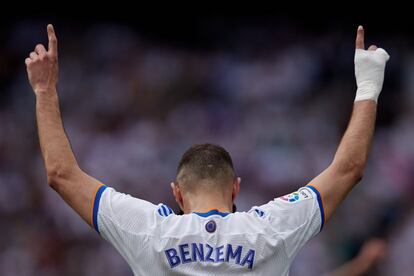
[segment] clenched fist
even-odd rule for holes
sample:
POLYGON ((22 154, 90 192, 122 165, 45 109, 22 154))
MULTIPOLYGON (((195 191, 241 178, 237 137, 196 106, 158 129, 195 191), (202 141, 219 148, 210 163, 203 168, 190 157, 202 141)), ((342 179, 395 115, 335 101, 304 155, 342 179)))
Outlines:
POLYGON ((57 39, 53 27, 50 23, 47 27, 48 39, 48 51, 42 44, 38 44, 35 48, 34 51, 30 53, 29 57, 25 59, 25 63, 27 68, 28 78, 31 85, 36 95, 40 93, 45 93, 48 91, 55 91, 58 79, 58 66, 57 43, 57 39))

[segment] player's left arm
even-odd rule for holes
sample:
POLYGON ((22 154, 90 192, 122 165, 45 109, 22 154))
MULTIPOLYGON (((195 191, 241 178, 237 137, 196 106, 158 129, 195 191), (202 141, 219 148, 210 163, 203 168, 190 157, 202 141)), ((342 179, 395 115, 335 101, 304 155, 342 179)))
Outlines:
POLYGON ((48 25, 47 29, 49 44, 47 51, 42 44, 38 44, 30 55, 25 61, 27 68, 28 77, 36 98, 36 113, 38 130, 41 149, 46 169, 48 181, 49 185, 58 192, 63 199, 90 225, 93 225, 92 218, 93 202, 97 191, 102 185, 100 182, 83 172, 79 167, 64 130, 60 111, 57 91, 58 69, 57 39, 52 25, 48 25))
POLYGON ((385 66, 386 62, 389 58, 388 54, 382 49, 375 46, 370 46, 368 50, 364 50, 364 29, 360 26, 357 30, 355 60, 355 72, 357 85, 358 87, 352 114, 348 127, 341 141, 331 165, 317 177, 311 181, 310 185, 317 189, 321 195, 325 216, 325 220, 329 219, 336 209, 352 189, 362 178, 370 149, 374 131, 377 109, 377 100, 382 88, 385 66))

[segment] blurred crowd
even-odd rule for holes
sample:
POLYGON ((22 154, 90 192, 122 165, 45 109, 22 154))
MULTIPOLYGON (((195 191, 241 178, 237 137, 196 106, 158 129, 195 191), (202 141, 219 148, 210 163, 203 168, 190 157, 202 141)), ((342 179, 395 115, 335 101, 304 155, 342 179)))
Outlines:
MULTIPOLYGON (((59 43, 60 76, 58 89, 65 127, 80 166, 87 172, 115 189, 155 203, 163 202, 176 208, 169 186, 181 155, 191 144, 208 142, 223 145, 230 153, 242 182, 240 197, 235 201, 239 211, 243 211, 304 186, 329 165, 349 119, 356 88, 353 69, 353 31, 324 32, 312 35, 287 25, 273 33, 245 30, 227 38, 224 47, 199 48, 173 44, 147 38, 132 28, 121 24, 90 24, 74 33, 69 24, 56 26, 59 43)), ((35 101, 25 74, 24 59, 36 44, 46 40, 45 25, 25 22, 13 25, 0 56, 0 76, 7 76, 7 80, 1 80, 0 104, 0 275, 132 275, 124 260, 71 210, 47 184, 38 142, 34 109, 35 101), (8 65, 15 62, 13 74, 8 74, 8 65)), ((391 56, 387 69, 383 92, 379 100, 379 117, 371 154, 364 178, 320 234, 303 249, 292 266, 291 276, 320 275, 334 269, 354 256, 365 241, 374 237, 386 240, 386 256, 374 269, 373 275, 411 275, 414 270, 414 205, 411 197, 414 191, 414 51, 407 37, 370 37, 368 28, 366 37, 385 47, 391 56)))

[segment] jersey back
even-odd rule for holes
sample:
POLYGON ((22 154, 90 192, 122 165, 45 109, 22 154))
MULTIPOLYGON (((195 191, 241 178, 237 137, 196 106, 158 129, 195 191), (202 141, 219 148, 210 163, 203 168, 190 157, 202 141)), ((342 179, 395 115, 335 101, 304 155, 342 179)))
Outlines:
POLYGON ((103 238, 110 242, 126 260, 136 275, 288 275, 291 262, 297 253, 309 239, 318 234, 324 223, 324 214, 322 200, 318 191, 313 186, 306 186, 291 194, 273 200, 261 206, 253 206, 249 212, 222 213, 215 209, 205 213, 194 213, 182 215, 175 215, 171 208, 163 204, 156 205, 118 192, 103 185, 95 197, 93 218, 95 228, 103 238))

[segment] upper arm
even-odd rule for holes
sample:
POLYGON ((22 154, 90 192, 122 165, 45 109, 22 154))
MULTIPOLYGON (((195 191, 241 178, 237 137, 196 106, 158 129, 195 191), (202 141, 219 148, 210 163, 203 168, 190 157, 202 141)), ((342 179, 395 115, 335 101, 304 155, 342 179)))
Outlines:
POLYGON ((137 256, 142 253, 150 237, 156 235, 158 223, 163 215, 160 209, 164 209, 165 218, 173 212, 165 206, 161 204, 157 206, 149 202, 116 191, 112 188, 103 186, 99 191, 95 199, 94 214, 94 226, 96 231, 106 240, 112 244, 127 261, 132 267, 135 262, 137 256))
POLYGON ((316 190, 310 187, 303 187, 297 191, 287 195, 275 199, 264 205, 258 207, 254 207, 251 211, 255 211, 269 223, 273 233, 284 241, 286 253, 289 257, 293 257, 305 244, 310 239, 320 232, 324 224, 324 209, 318 193, 316 190))
POLYGON ((128 229, 127 228, 133 226, 134 231, 140 230, 146 231, 155 220, 157 206, 149 202, 135 198, 125 194, 117 192, 113 189, 105 189, 108 187, 79 169, 73 169, 62 174, 58 177, 52 177, 51 185, 70 206, 92 227, 105 238, 113 236, 115 232, 120 232, 128 229), (136 226, 133 221, 138 222, 136 226), (128 227, 123 226, 128 225, 128 227))
POLYGON ((309 185, 315 188, 320 194, 322 202, 324 207, 326 220, 330 220, 329 219, 354 186, 361 179, 351 170, 343 170, 338 166, 334 163, 333 163, 319 175, 312 180, 309 185))
MULTIPOLYGON (((55 184, 51 185, 73 209, 105 239, 113 245, 129 263, 132 261, 131 256, 142 248, 147 236, 156 228, 158 209, 163 208, 167 217, 173 211, 164 205, 157 206, 149 202, 132 197, 129 195, 117 192, 115 190, 104 185, 97 180, 80 170, 75 170, 71 172, 67 172, 57 180, 52 180, 55 184)), ((162 217, 161 210, 158 217, 162 217)))
POLYGON ((65 172, 64 174, 57 176, 51 176, 50 182, 52 187, 65 201, 68 204, 81 216, 83 220, 87 222, 90 226, 94 226, 93 219, 93 213, 95 201, 95 197, 99 190, 104 185, 78 168, 74 168, 65 172))

